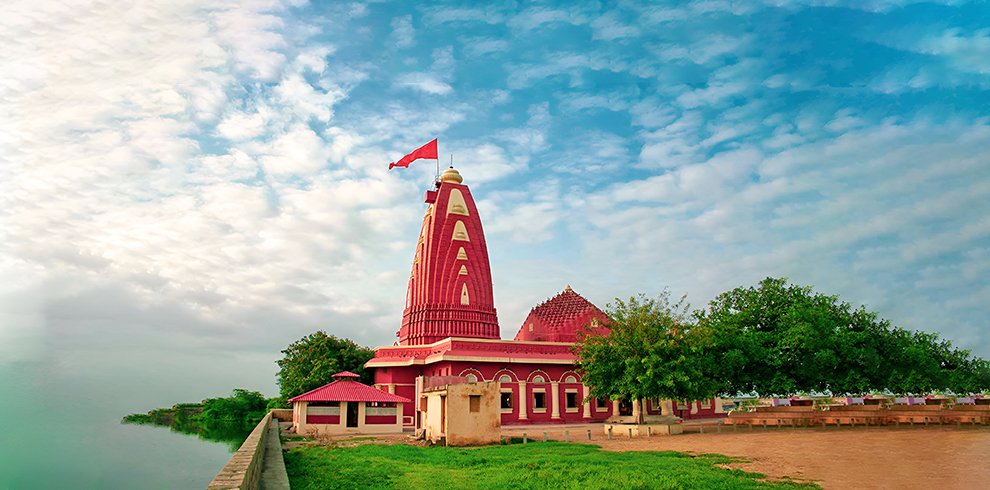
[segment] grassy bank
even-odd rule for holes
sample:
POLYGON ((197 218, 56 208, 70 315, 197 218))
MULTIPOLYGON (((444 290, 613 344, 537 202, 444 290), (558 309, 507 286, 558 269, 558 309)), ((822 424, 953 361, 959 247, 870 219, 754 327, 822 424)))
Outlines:
POLYGON ((369 444, 348 448, 304 447, 289 450, 284 457, 292 489, 423 488, 639 488, 662 489, 690 488, 733 489, 766 488, 817 488, 788 482, 774 483, 757 480, 763 475, 721 468, 714 465, 732 462, 730 458, 718 455, 691 456, 672 452, 608 452, 591 445, 549 442, 466 449, 369 444))

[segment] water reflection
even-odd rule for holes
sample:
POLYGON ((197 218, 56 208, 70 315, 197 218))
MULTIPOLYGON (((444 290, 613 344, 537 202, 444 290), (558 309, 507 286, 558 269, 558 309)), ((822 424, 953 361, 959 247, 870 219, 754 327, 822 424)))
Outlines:
POLYGON ((214 423, 202 424, 193 420, 177 418, 168 423, 153 421, 140 421, 122 420, 122 424, 144 425, 160 427, 168 427, 171 432, 196 436, 201 440, 224 443, 232 454, 236 451, 254 428, 254 425, 231 423, 214 423))

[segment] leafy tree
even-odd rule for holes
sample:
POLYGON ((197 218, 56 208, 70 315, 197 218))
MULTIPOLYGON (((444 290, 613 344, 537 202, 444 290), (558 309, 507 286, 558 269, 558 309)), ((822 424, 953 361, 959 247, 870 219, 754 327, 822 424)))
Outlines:
POLYGON ((697 329, 687 312, 688 308, 684 298, 672 304, 668 290, 654 299, 641 295, 625 301, 617 299, 607 307, 608 333, 594 329, 582 331, 575 349, 579 357, 578 364, 585 384, 591 387, 590 395, 597 398, 626 399, 683 399, 692 400, 709 398, 717 392, 719 386, 710 375, 706 353, 711 337, 704 331, 697 329))
POLYGON ((239 425, 252 426, 258 423, 267 411, 268 400, 259 392, 242 389, 234 389, 231 397, 212 398, 204 400, 202 412, 197 416, 199 422, 204 426, 219 425, 239 425))
POLYGON ((918 393, 936 390, 950 390, 961 393, 985 390, 990 386, 990 370, 986 361, 972 357, 968 351, 955 349, 936 334, 909 331, 891 326, 889 322, 862 308, 856 309, 835 297, 814 292, 811 287, 791 285, 784 278, 766 278, 755 287, 737 288, 722 294, 711 301, 706 311, 695 312, 700 325, 711 337, 710 353, 715 363, 714 377, 721 382, 723 392, 754 392, 766 395, 784 395, 802 392, 862 393, 876 390, 903 393, 918 393))
POLYGON ((371 372, 364 370, 364 364, 374 356, 374 351, 358 345, 352 341, 327 334, 323 331, 318 331, 291 344, 283 351, 284 357, 276 362, 280 368, 276 378, 280 388, 280 403, 284 404, 285 400, 319 387, 332 381, 332 375, 342 371, 350 371, 362 376, 361 380, 366 383, 372 383, 371 372))

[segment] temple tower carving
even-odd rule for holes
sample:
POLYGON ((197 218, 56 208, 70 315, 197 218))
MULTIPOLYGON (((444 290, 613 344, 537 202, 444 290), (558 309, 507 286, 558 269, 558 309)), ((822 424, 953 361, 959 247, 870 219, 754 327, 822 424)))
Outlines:
POLYGON ((426 193, 425 202, 429 204, 418 240, 407 291, 406 301, 401 328, 398 333, 400 345, 415 345, 428 344, 450 337, 499 339, 500 335, 496 311, 494 307, 490 264, 480 216, 470 191, 456 169, 448 168, 441 176, 437 189, 426 193))

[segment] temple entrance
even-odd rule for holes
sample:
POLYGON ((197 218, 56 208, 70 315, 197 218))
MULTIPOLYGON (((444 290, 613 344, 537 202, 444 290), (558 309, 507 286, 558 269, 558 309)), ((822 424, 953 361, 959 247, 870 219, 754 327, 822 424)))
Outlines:
POLYGON ((348 402, 346 410, 346 427, 358 427, 358 402, 348 402))
POLYGON ((620 400, 619 407, 619 416, 631 416, 633 410, 631 401, 626 400, 620 400))

